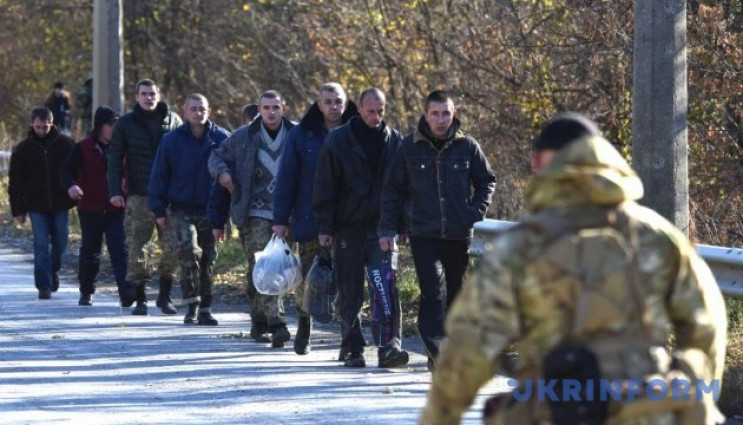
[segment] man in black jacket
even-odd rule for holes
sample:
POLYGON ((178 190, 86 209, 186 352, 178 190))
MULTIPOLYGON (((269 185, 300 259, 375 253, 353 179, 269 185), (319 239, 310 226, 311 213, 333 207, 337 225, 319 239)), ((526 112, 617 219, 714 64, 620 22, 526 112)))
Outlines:
MULTIPOLYGON (((126 207, 126 218, 125 222, 126 238, 129 246, 127 279, 137 287, 137 304, 131 313, 135 315, 147 315, 147 304, 145 283, 149 276, 146 251, 144 247, 151 237, 153 229, 156 225, 156 217, 147 205, 147 189, 152 166, 157 148, 162 137, 182 124, 180 117, 169 109, 167 104, 160 101, 159 89, 153 81, 145 79, 138 82, 136 86, 136 104, 131 112, 122 116, 116 124, 109 146, 107 176, 111 204, 120 207, 126 207), (121 182, 126 164, 126 201, 121 182)), ((171 232, 164 232, 157 226, 158 238, 162 251, 162 257, 158 268, 159 278, 159 292, 157 304, 164 314, 177 314, 170 295, 178 263, 174 238, 171 232)))
MULTIPOLYGON (((343 360, 346 367, 365 367, 363 352, 366 342, 361 332, 360 313, 364 297, 363 292, 364 269, 366 269, 373 304, 384 303, 386 308, 373 308, 378 312, 386 310, 389 314, 375 327, 374 343, 380 346, 378 353, 379 368, 397 367, 407 364, 409 357, 407 352, 401 350, 400 302, 393 287, 383 293, 375 283, 375 278, 382 275, 381 267, 385 258, 377 242, 376 233, 379 217, 381 188, 401 139, 400 133, 386 125, 383 120, 386 102, 385 95, 378 89, 373 88, 362 92, 359 102, 359 117, 354 117, 346 124, 330 132, 320 154, 313 197, 313 208, 316 218, 319 244, 323 246, 332 246, 335 263, 334 271, 338 289, 337 303, 341 320, 342 342, 341 351, 347 353, 343 360)), ((387 261, 394 263, 388 256, 387 261)))
POLYGON ((19 143, 13 150, 10 160, 8 190, 12 214, 18 223, 24 224, 28 213, 32 224, 34 253, 34 277, 39 299, 50 299, 52 292, 56 292, 59 285, 58 272, 61 267, 61 258, 67 246, 68 232, 68 211, 74 204, 60 183, 59 176, 61 165, 74 144, 73 140, 61 134, 53 124, 53 112, 45 107, 35 107, 31 113, 32 126, 29 130, 28 137, 19 143))
POLYGON ((391 248, 400 214, 404 212, 415 267, 421 291, 418 328, 429 358, 428 365, 432 371, 440 347, 445 339, 443 324, 446 312, 460 290, 468 262, 467 250, 474 223, 483 219, 490 203, 495 184, 495 177, 478 143, 460 129, 460 122, 455 116, 454 102, 445 92, 438 90, 429 94, 426 100, 424 113, 414 133, 403 140, 382 193, 379 247, 385 251, 391 248))

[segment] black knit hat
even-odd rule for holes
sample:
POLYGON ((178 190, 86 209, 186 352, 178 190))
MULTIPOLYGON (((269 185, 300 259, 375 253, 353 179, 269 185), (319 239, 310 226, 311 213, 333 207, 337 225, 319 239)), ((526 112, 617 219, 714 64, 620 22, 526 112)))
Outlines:
POLYGON ((103 105, 97 108, 94 115, 94 130, 98 130, 105 124, 111 124, 115 123, 118 119, 118 114, 114 110, 107 106, 103 105))
POLYGON ((551 149, 558 150, 562 148, 571 142, 582 137, 591 136, 598 136, 601 134, 596 123, 585 116, 581 114, 573 112, 563 112, 555 115, 544 125, 540 133, 532 143, 533 149, 538 151, 551 149))

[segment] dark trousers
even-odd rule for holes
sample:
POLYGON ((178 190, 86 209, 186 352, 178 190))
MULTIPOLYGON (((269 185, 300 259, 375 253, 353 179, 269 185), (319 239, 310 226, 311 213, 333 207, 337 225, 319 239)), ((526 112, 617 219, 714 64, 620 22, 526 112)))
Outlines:
POLYGON ((461 289, 463 277, 468 264, 468 240, 450 240, 412 237, 410 243, 414 264, 419 283, 421 294, 419 306, 418 325, 420 335, 429 357, 435 359, 438 355, 440 346, 445 340, 444 322, 448 309, 461 289))
MULTIPOLYGON (((333 247, 334 271, 338 293, 337 298, 337 306, 341 320, 342 348, 350 352, 362 352, 366 342, 362 333, 360 314, 364 298, 365 267, 377 267, 384 260, 384 255, 379 247, 378 239, 373 229, 365 235, 357 232, 340 232, 333 237, 333 247)), ((390 346, 401 347, 401 328, 399 319, 391 323, 392 329, 387 335, 386 340, 375 341, 375 343, 385 347, 390 346)), ((399 297, 395 297, 392 301, 392 309, 399 314, 401 309, 399 297)), ((374 285, 369 281, 370 300, 374 301, 374 285)))
POLYGON ((116 213, 103 213, 78 211, 82 235, 82 241, 79 253, 79 264, 78 279, 80 286, 80 292, 84 294, 93 294, 95 290, 95 284, 100 266, 100 257, 104 234, 117 287, 121 288, 126 282, 128 252, 125 239, 124 228, 124 212, 116 213))

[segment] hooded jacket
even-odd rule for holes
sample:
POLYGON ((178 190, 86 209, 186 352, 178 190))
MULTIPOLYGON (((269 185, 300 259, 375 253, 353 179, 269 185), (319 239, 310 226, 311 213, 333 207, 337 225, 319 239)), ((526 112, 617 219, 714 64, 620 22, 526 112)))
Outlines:
MULTIPOLYGON (((293 240, 300 242, 310 241, 316 239, 318 234, 314 214, 312 210, 312 198, 315 185, 315 177, 319 154, 328 133, 324 128, 324 117, 315 101, 310 107, 298 125, 290 131, 283 151, 277 178, 277 185, 274 195, 274 224, 287 225, 291 222, 291 235, 293 240)), ((342 124, 347 123, 350 118, 358 115, 357 106, 349 100, 348 105, 342 116, 342 124)))
POLYGON ((126 172, 126 193, 146 196, 152 165, 158 146, 163 135, 175 129, 182 124, 182 120, 176 113, 171 111, 166 103, 160 101, 156 107, 156 112, 163 117, 159 133, 151 134, 145 121, 144 112, 138 104, 134 105, 132 112, 121 116, 114 128, 112 139, 109 144, 107 177, 109 196, 124 196, 121 185, 122 178, 126 172))
POLYGON ((13 217, 26 215, 29 211, 44 213, 51 213, 71 209, 74 205, 60 181, 60 169, 64 161, 74 144, 73 140, 61 134, 53 125, 48 135, 43 139, 39 139, 32 127, 28 130, 28 137, 22 141, 14 148, 10 159, 8 192, 13 217))
MULTIPOLYGON (((635 203, 643 194, 641 181, 610 143, 599 137, 579 139, 564 147, 542 173, 532 180, 526 190, 527 205, 532 214, 494 240, 447 315, 446 328, 449 339, 439 358, 421 424, 457 424, 479 389, 495 373, 496 357, 513 342, 519 345, 519 362, 512 376, 535 383, 544 378, 545 356, 557 346, 577 342, 590 348, 598 359, 602 380, 659 378, 670 369, 683 372, 689 380, 701 380, 708 384, 722 377, 725 351, 727 322, 724 301, 713 276, 690 242, 670 223, 651 210, 635 203), (665 350, 669 329, 674 329, 678 345, 672 358, 665 350)), ((499 404, 497 420, 519 417, 519 423, 550 423, 546 404, 533 397, 518 404, 509 399, 499 404)), ((621 425, 639 423, 643 415, 668 413, 661 401, 651 400, 644 411, 641 396, 634 403, 612 402, 609 423, 621 425)), ((702 402, 693 402, 678 414, 688 423, 711 425, 722 417, 708 393, 702 402)))
POLYGON ((459 129, 460 122, 455 118, 448 137, 439 152, 425 130, 428 126, 422 117, 415 131, 404 139, 396 157, 383 191, 381 205, 381 218, 378 231, 380 237, 394 237, 401 212, 408 227, 408 236, 442 239, 462 240, 471 236, 473 224, 484 218, 495 187, 495 177, 478 143, 471 137, 459 129))

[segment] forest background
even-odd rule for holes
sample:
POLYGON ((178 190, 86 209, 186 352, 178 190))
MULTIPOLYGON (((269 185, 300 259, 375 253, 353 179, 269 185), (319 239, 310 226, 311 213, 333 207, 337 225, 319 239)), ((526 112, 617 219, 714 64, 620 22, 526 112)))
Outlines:
MULTIPOLYGON (((431 89, 444 88, 454 95, 463 127, 480 142, 496 173, 497 187, 488 216, 511 221, 524 212, 523 189, 530 173, 529 142, 547 117, 560 110, 583 111, 598 121, 606 137, 631 160, 633 2, 589 0, 256 0, 123 0, 125 100, 127 111, 134 102, 134 84, 143 77, 156 80, 166 100, 177 110, 188 92, 201 92, 209 98, 215 122, 231 129, 239 126, 241 105, 254 102, 262 91, 276 88, 287 98, 290 119, 299 120, 324 81, 339 81, 354 100, 365 87, 379 87, 388 94, 387 122, 407 134, 421 115, 423 98, 431 89)), ((695 242, 732 247, 743 247, 743 48, 743 6, 741 0, 687 1, 689 184, 692 220, 690 233, 695 242)), ((92 2, 88 0, 0 0, 0 14, 4 20, 0 35, 0 150, 8 150, 26 135, 30 108, 43 103, 57 81, 64 81, 73 98, 92 71, 92 2)), ((732 335, 740 335, 743 312, 739 303, 728 301, 732 335)), ((735 371, 727 374, 743 388, 743 348, 737 339, 735 371)), ((74 136, 78 138, 85 132, 77 119, 74 136)), ((737 391, 738 406, 743 405, 743 391, 737 391)))

